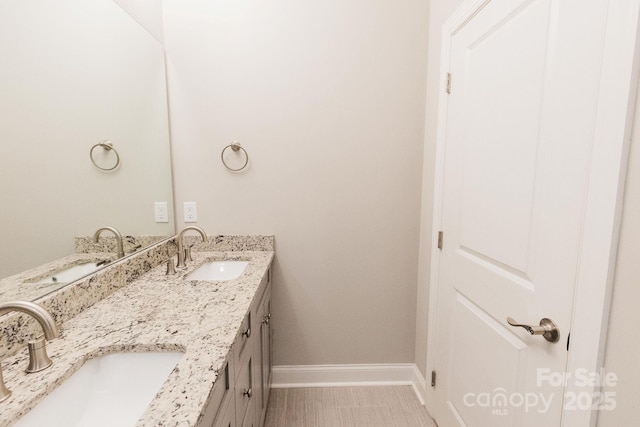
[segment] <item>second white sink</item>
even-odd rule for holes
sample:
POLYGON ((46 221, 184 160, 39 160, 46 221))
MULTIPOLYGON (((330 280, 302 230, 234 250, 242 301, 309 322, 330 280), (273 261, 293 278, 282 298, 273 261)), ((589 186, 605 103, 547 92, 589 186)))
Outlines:
POLYGON ((205 263, 192 273, 187 276, 186 280, 220 281, 231 280, 238 278, 244 271, 248 264, 248 261, 211 261, 205 263))
POLYGON ((89 360, 67 380, 49 394, 33 409, 15 423, 16 427, 30 427, 53 426, 76 427, 90 426, 95 427, 121 427, 134 426, 146 409, 183 354, 175 352, 151 352, 147 353, 116 353, 89 360))

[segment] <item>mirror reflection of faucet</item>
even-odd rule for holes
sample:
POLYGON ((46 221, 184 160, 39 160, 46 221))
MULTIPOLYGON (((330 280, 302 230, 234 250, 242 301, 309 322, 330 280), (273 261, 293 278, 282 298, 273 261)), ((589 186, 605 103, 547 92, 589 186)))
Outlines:
POLYGON ((103 231, 108 231, 112 232, 115 236, 116 240, 117 253, 117 257, 120 258, 124 257, 124 253, 123 240, 121 233, 114 227, 107 226, 99 229, 94 233, 93 240, 94 243, 98 243, 100 235, 103 231))

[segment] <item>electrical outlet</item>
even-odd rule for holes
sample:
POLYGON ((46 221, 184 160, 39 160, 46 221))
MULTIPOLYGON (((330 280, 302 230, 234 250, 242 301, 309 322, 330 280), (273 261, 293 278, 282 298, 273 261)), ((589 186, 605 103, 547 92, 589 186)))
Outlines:
POLYGON ((167 202, 155 202, 155 222, 160 223, 168 223, 168 209, 167 202))
POLYGON ((197 222, 197 211, 196 202, 184 202, 183 207, 184 205, 184 221, 185 223, 192 222, 197 222))

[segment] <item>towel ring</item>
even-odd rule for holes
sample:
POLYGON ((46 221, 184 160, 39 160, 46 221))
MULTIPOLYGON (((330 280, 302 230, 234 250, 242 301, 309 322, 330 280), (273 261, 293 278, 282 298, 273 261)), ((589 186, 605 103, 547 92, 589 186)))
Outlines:
POLYGON ((103 141, 98 143, 93 146, 90 151, 90 158, 94 166, 101 170, 105 171, 109 171, 113 170, 119 166, 120 162, 120 158, 118 153, 114 147, 112 142, 108 140, 103 141), (95 160, 93 154, 94 150, 98 147, 102 147, 106 151, 112 151, 116 157, 116 161, 113 167, 109 168, 105 168, 98 165, 95 160))
POLYGON ((248 164, 249 158, 247 151, 243 148, 239 142, 234 142, 227 146, 222 150, 221 155, 221 159, 224 165, 228 170, 236 172, 241 170, 245 168, 248 164), (245 156, 245 161, 243 165, 239 168, 235 169, 228 166, 224 158, 224 152, 230 147, 234 152, 238 152, 241 149, 245 156))

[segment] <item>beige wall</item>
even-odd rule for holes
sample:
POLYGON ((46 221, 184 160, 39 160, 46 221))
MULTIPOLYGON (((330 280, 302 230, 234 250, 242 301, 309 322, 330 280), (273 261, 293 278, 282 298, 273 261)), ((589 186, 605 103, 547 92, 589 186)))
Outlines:
POLYGON ((604 388, 604 392, 615 393, 616 407, 615 411, 601 411, 597 421, 599 427, 638 425, 638 397, 640 390, 640 341, 637 328, 640 323, 640 311, 637 306, 640 301, 640 214, 640 142, 640 106, 636 106, 634 125, 624 202, 621 231, 613 290, 609 329, 605 355, 605 369, 609 372, 613 372, 619 377, 616 386, 604 388))
POLYGON ((166 0, 164 25, 168 64, 176 200, 179 208, 185 200, 198 202, 199 225, 212 234, 275 234, 277 248, 274 295, 274 361, 276 365, 414 362, 415 318, 427 38, 427 1, 356 0, 241 2, 166 0), (220 161, 220 151, 233 140, 239 140, 252 158, 245 173, 227 172, 220 161))

